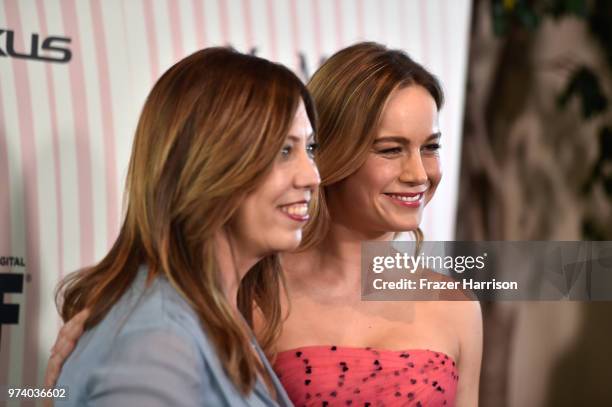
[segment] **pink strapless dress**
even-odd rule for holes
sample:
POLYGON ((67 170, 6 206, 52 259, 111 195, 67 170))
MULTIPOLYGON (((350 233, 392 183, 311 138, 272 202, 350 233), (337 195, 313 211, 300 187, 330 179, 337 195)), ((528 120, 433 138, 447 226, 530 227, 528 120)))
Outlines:
POLYGON ((368 406, 372 407, 393 406, 415 406, 423 407, 454 406, 458 380, 458 374, 455 361, 444 353, 421 349, 401 351, 378 350, 370 348, 359 348, 328 346, 308 346, 278 353, 274 368, 293 403, 297 406, 368 406))

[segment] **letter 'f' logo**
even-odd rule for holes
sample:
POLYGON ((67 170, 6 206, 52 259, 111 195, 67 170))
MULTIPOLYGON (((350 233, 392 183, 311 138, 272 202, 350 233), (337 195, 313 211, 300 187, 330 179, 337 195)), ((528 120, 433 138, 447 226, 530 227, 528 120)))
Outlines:
MULTIPOLYGON (((2 337, 2 325, 7 324, 18 324, 19 320, 19 304, 4 304, 4 293, 23 293, 23 274, 7 273, 0 273, 0 343, 2 337)), ((0 344, 0 351, 2 350, 0 344)))
POLYGON ((3 324, 17 324, 19 320, 19 304, 4 304, 4 293, 23 293, 23 274, 7 273, 0 273, 0 329, 3 324))

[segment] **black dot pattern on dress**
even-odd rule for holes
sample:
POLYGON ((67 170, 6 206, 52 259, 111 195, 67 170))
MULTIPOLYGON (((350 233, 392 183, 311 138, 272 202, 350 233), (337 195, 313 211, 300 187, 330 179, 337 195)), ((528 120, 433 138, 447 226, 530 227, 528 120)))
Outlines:
POLYGON ((409 352, 381 351, 370 348, 349 348, 332 345, 327 347, 306 347, 292 352, 293 361, 286 357, 287 352, 277 360, 275 366, 290 397, 296 406, 329 406, 350 405, 378 407, 395 406, 454 406, 457 385, 459 377, 455 369, 455 363, 448 355, 439 352, 416 349, 409 352), (301 386, 297 384, 296 379, 301 379, 301 386), (300 366, 298 371, 291 367, 300 366))

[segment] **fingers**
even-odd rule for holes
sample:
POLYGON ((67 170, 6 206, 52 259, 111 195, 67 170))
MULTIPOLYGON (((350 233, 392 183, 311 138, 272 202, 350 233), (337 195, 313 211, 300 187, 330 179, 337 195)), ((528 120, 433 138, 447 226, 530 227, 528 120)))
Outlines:
POLYGON ((44 385, 48 387, 54 387, 60 374, 63 364, 73 350, 77 342, 71 342, 64 339, 60 339, 56 346, 56 350, 49 359, 45 376, 44 385))
POLYGON ((82 334, 84 329, 84 325, 86 321, 90 316, 90 312, 87 308, 78 313, 65 324, 60 331, 60 337, 65 334, 65 339, 73 341, 77 341, 82 334))
POLYGON ((51 354, 48 363, 44 382, 45 386, 53 387, 57 381, 63 364, 75 348, 77 342, 83 332, 85 322, 90 314, 89 310, 83 310, 77 314, 65 324, 61 328, 55 343, 51 350, 51 354))
POLYGON ((86 321, 90 316, 90 312, 87 308, 78 313, 72 318, 62 326, 59 333, 55 343, 51 350, 51 353, 55 353, 58 351, 57 347, 63 342, 75 342, 79 339, 82 334, 84 329, 84 325, 86 321))
POLYGON ((50 358, 48 362, 44 380, 44 386, 48 388, 54 387, 56 383, 60 373, 62 362, 57 354, 53 354, 50 358))
POLYGON ((71 320, 79 321, 78 322, 79 324, 83 324, 91 314, 89 309, 87 308, 85 308, 74 316, 71 320))

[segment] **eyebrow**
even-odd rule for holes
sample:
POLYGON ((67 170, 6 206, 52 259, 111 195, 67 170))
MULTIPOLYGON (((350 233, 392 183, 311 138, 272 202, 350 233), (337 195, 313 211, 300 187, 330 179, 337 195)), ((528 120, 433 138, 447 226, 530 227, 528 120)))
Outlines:
MULTIPOLYGON (((374 140, 374 144, 382 143, 385 142, 396 142, 401 144, 405 144, 409 141, 404 137, 398 136, 388 136, 386 137, 381 137, 377 139, 374 140)), ((441 138, 442 134, 441 132, 437 132, 430 134, 426 140, 427 141, 431 141, 429 140, 441 138)))
MULTIPOLYGON (((299 142, 301 139, 302 138, 296 135, 290 134, 286 137, 289 139, 295 142, 299 142)), ((306 140, 309 140, 314 139, 314 133, 310 133, 306 138, 306 140)))

